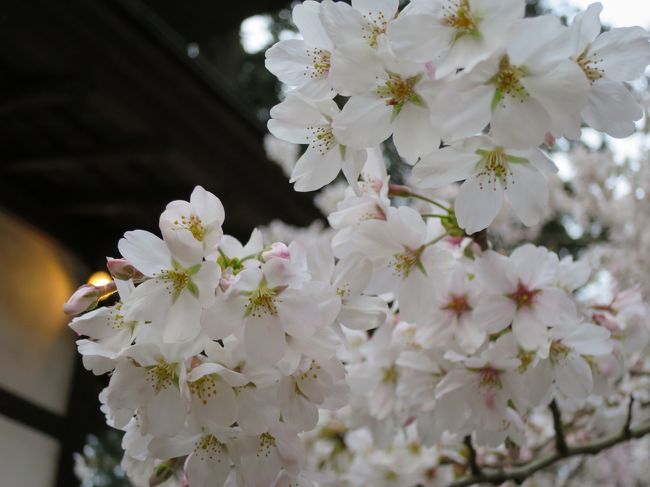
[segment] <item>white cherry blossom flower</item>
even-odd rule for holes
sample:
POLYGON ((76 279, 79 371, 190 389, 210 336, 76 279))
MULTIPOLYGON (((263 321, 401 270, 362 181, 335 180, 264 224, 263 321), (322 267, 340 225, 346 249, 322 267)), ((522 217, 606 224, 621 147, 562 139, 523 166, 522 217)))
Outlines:
POLYGON ((643 109, 623 83, 641 77, 650 60, 650 35, 645 29, 638 27, 615 28, 601 34, 601 27, 599 16, 602 10, 602 4, 594 3, 575 17, 569 29, 572 58, 582 70, 591 84, 588 103, 581 112, 583 120, 592 127, 615 137, 622 138, 631 135, 635 129, 634 121, 639 120, 643 115, 643 109))
POLYGON ((189 202, 177 200, 168 204, 166 210, 160 215, 160 228, 165 242, 175 256, 180 260, 194 262, 199 261, 205 256, 216 250, 218 244, 223 234, 222 225, 225 218, 224 208, 217 197, 198 185, 192 192, 189 202))
POLYGON ((514 22, 523 17, 525 4, 524 0, 423 0, 412 2, 388 28, 388 34, 392 47, 397 55, 422 63, 433 61, 436 68, 436 77, 443 77, 459 69, 471 70, 478 62, 483 60, 505 44, 507 37, 514 22))
POLYGON ((291 175, 291 181, 297 191, 312 191, 320 188, 333 181, 342 169, 349 184, 355 185, 366 159, 366 150, 350 148, 339 141, 333 132, 333 123, 339 115, 339 108, 333 100, 310 101, 296 94, 290 94, 283 102, 272 108, 268 128, 278 138, 299 144, 308 144, 309 146, 296 164, 291 175))
POLYGON ((339 47, 333 62, 332 77, 338 91, 347 95, 352 95, 333 124, 333 135, 347 146, 361 148, 375 147, 392 135, 395 146, 402 157, 410 164, 414 164, 419 156, 430 152, 440 147, 439 126, 428 101, 435 98, 438 82, 429 79, 424 66, 397 58, 385 48, 377 50, 357 44, 339 47))
POLYGON ((282 40, 266 51, 266 68, 283 82, 292 87, 308 98, 315 99, 332 98, 335 93, 328 78, 330 67, 331 53, 334 49, 334 45, 325 30, 320 19, 321 3, 309 0, 294 7, 292 13, 293 22, 298 28, 303 39, 294 39, 282 40))
POLYGON ((528 226, 535 225, 544 213, 548 202, 548 190, 546 174, 558 171, 553 162, 539 149, 520 150, 508 149, 496 144, 488 137, 473 137, 463 142, 436 151, 423 158, 416 166, 413 172, 414 182, 421 187, 430 188, 440 188, 456 181, 465 180, 457 194, 454 207, 458 223, 469 235, 487 227, 495 219, 502 207, 504 198, 508 201, 521 221, 528 226))
POLYGON ((321 20, 329 36, 337 46, 353 43, 365 44, 375 49, 383 38, 390 23, 397 15, 400 0, 353 0, 350 5, 340 1, 334 2, 330 0, 324 0, 321 4, 321 20))
POLYGON ((139 285, 124 304, 123 309, 127 318, 153 322, 153 327, 160 327, 163 331, 163 339, 167 342, 179 342, 195 338, 201 332, 200 319, 202 311, 213 303, 215 298, 215 291, 219 281, 220 271, 215 262, 203 262, 200 257, 195 260, 188 260, 183 256, 178 256, 172 253, 164 241, 149 232, 138 230, 126 233, 118 244, 121 254, 146 276, 147 280, 139 285))
POLYGON ((450 262, 451 255, 430 245, 444 233, 433 223, 426 223, 418 212, 407 206, 396 208, 389 208, 386 221, 374 220, 363 222, 354 236, 354 244, 358 251, 369 257, 373 263, 374 269, 373 278, 367 291, 379 294, 393 291, 398 299, 402 318, 408 321, 416 320, 422 307, 427 303, 427 279, 445 270, 450 262))
POLYGON ((543 16, 520 20, 513 29, 513 33, 506 48, 478 64, 470 71, 456 76, 438 95, 436 104, 439 118, 445 121, 443 139, 452 140, 480 133, 489 124, 496 143, 509 148, 528 149, 542 143, 549 132, 556 136, 578 137, 580 133, 580 113, 586 105, 589 92, 589 83, 579 66, 568 58, 566 47, 568 33, 556 17, 543 16))
POLYGON ((516 249, 508 258, 491 251, 485 252, 476 262, 474 267, 477 278, 483 289, 480 301, 476 308, 476 315, 482 319, 488 333, 496 333, 510 326, 517 342, 524 350, 535 351, 542 357, 547 357, 550 340, 549 327, 564 325, 575 325, 578 321, 575 305, 565 291, 553 286, 558 265, 558 256, 544 248, 526 244, 516 249))

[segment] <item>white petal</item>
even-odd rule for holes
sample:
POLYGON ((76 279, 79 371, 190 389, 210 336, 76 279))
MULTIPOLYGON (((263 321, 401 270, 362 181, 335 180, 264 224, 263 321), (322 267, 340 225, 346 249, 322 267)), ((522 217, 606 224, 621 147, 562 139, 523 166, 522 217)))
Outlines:
POLYGON ((464 152, 452 147, 445 147, 421 158, 420 162, 414 167, 412 174, 414 179, 414 183, 420 187, 429 188, 440 188, 457 181, 461 181, 471 176, 480 158, 475 154, 464 152))
POLYGON ((551 128, 554 135, 558 136, 579 133, 580 120, 574 116, 580 113, 587 103, 590 87, 589 83, 583 72, 576 63, 570 60, 566 60, 559 63, 552 69, 535 76, 527 76, 522 79, 522 84, 526 89, 546 110, 551 118, 551 128))
POLYGON ((575 16, 569 29, 569 42, 572 52, 578 55, 582 54, 587 48, 598 36, 601 32, 601 25, 599 17, 603 7, 601 3, 593 3, 585 10, 575 16))
POLYGON ((555 368, 556 378, 556 383, 559 390, 568 397, 580 400, 585 398, 590 394, 593 387, 593 378, 590 367, 584 359, 575 353, 570 353, 567 357, 561 358, 555 368))
POLYGON ((194 450, 186 460, 185 470, 190 486, 207 486, 212 485, 222 487, 230 471, 230 461, 225 445, 217 444, 207 441, 202 438, 197 444, 194 450))
POLYGON ((343 305, 337 319, 340 323, 348 328, 356 330, 366 330, 378 328, 385 322, 388 311, 387 303, 379 297, 358 296, 347 300, 343 305))
POLYGON ((524 309, 517 312, 513 320, 512 329, 517 342, 526 350, 537 350, 543 348, 548 342, 548 334, 546 324, 539 322, 532 313, 524 309))
POLYGON ((431 115, 428 108, 416 106, 412 103, 407 103, 402 109, 396 119, 392 122, 393 126, 393 141, 398 152, 405 160, 409 164, 415 164, 420 156, 430 153, 440 147, 440 137, 431 123, 431 115))
POLYGON ((296 191, 304 192, 317 190, 321 188, 334 180, 340 171, 342 164, 342 155, 338 145, 336 145, 323 154, 320 149, 310 146, 297 162, 291 174, 291 182, 295 183, 294 187, 296 191))
POLYGON ((399 4, 399 0, 352 0, 352 6, 357 10, 363 14, 372 14, 375 16, 380 13, 388 20, 392 19, 397 12, 399 4))
POLYGON ((320 19, 320 2, 309 0, 297 5, 293 8, 292 15, 292 19, 294 23, 299 30, 305 41, 312 46, 331 50, 333 46, 332 42, 326 32, 320 19))
POLYGON ((392 112, 392 108, 385 105, 383 100, 376 98, 360 96, 353 96, 347 102, 340 114, 334 121, 332 125, 336 139, 345 145, 361 149, 377 146, 391 135, 393 128, 390 121, 392 112))
POLYGON ((515 304, 507 298, 496 297, 486 301, 480 302, 475 309, 473 314, 482 326, 485 331, 489 333, 493 333, 501 331, 510 325, 516 312, 515 304))
POLYGON ((646 30, 638 26, 632 27, 616 28, 602 34, 595 40, 590 49, 590 56, 600 61, 597 67, 605 71, 605 76, 611 80, 620 82, 631 81, 641 76, 650 61, 650 45, 648 41, 650 36, 646 30))
POLYGON ((368 93, 376 86, 378 77, 385 77, 384 69, 376 51, 365 42, 354 42, 340 46, 332 53, 329 79, 336 91, 345 96, 368 93))
POLYGON ((244 342, 247 354, 256 362, 266 364, 276 364, 283 356, 286 349, 285 333, 277 319, 249 319, 244 328, 244 342))
POLYGON ((401 15, 394 21, 389 24, 387 33, 396 55, 422 64, 439 58, 445 54, 452 44, 454 30, 439 23, 434 15, 423 13, 407 15, 401 15))
POLYGON ((277 307, 279 318, 283 328, 286 333, 297 338, 307 338, 313 334, 316 328, 320 327, 321 321, 321 317, 316 303, 299 291, 294 289, 286 289, 280 296, 278 300, 277 307))
POLYGON ((344 298, 357 296, 364 291, 368 284, 372 275, 372 265, 371 261, 360 254, 353 253, 346 256, 339 260, 335 267, 332 284, 338 289, 342 289, 346 292, 344 298))
POLYGON ((152 233, 141 230, 126 232, 123 238, 119 241, 118 248, 122 256, 146 276, 152 276, 157 274, 164 270, 171 268, 171 254, 164 241, 152 233))
POLYGON ((629 136, 635 131, 634 121, 639 120, 643 115, 643 110, 629 90, 621 83, 602 78, 593 83, 588 103, 582 112, 582 116, 585 122, 598 131, 605 132, 613 137, 622 138, 629 136))
POLYGON ((495 142, 501 145, 518 149, 526 149, 539 145, 544 139, 545 135, 551 128, 551 119, 547 111, 538 101, 530 96, 522 102, 507 95, 503 99, 495 108, 492 116, 491 127, 495 142))
POLYGON ((313 61, 309 53, 313 47, 321 47, 319 46, 310 45, 306 42, 298 39, 290 39, 281 41, 274 45, 266 51, 266 58, 265 65, 268 70, 284 83, 290 86, 301 86, 308 81, 309 71, 307 67, 312 65, 313 61))
POLYGON ((547 208, 549 195, 547 183, 545 178, 538 170, 528 163, 510 163, 509 167, 512 174, 512 179, 504 192, 506 198, 519 218, 525 225, 530 226, 537 224, 547 208))
POLYGON ((197 337, 201 330, 200 322, 202 309, 199 301, 187 291, 183 291, 169 309, 163 334, 163 338, 166 343, 174 343, 187 341, 197 337))
POLYGON ((461 186, 458 192, 454 206, 459 226, 464 229, 470 235, 488 227, 492 222, 500 210, 503 202, 503 191, 500 182, 496 182, 493 184, 482 184, 480 178, 474 175, 465 181, 461 186))

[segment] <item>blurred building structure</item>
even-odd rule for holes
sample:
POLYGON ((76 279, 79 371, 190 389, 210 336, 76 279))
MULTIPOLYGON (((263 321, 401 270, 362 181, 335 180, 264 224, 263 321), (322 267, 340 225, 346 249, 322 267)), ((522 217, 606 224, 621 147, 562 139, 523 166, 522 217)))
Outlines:
POLYGON ((139 228, 156 231, 157 218, 168 201, 187 198, 196 183, 219 195, 227 210, 225 231, 245 240, 253 227, 279 217, 290 223, 304 226, 320 216, 309 197, 293 192, 281 170, 267 160, 261 142, 265 129, 234 84, 239 47, 239 26, 244 17, 286 7, 287 0, 249 0, 245 2, 148 0, 3 0, 0 4, 0 296, 0 467, 5 485, 37 487, 70 487, 78 484, 72 473, 72 452, 81 450, 86 434, 104 427, 96 395, 105 383, 82 368, 60 307, 70 293, 116 252, 116 243, 125 230, 139 228))

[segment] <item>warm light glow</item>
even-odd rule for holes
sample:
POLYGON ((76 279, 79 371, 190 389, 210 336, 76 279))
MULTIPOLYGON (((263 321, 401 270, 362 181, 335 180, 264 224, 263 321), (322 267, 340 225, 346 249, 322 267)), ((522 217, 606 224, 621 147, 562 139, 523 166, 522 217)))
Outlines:
POLYGON ((92 274, 88 280, 88 283, 97 286, 102 286, 107 284, 112 281, 111 275, 104 271, 99 271, 92 274))

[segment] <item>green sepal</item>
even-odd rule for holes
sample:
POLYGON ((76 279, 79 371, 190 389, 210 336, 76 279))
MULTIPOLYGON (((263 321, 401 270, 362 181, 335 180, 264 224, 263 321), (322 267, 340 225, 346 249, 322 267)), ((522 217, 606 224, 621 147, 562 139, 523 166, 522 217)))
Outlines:
POLYGON ((503 97, 503 93, 499 90, 495 90, 495 91, 491 104, 491 109, 494 110, 499 104, 502 101, 503 97))
POLYGON ((188 290, 194 297, 198 298, 199 296, 199 290, 195 283, 194 282, 190 280, 187 284, 187 286, 186 286, 188 290))

